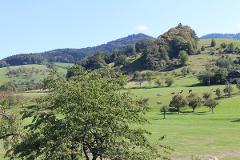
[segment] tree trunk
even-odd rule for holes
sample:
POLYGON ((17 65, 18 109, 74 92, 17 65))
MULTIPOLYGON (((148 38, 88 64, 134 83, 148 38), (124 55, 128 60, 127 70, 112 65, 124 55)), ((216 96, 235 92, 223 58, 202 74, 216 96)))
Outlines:
POLYGON ((87 152, 86 147, 83 146, 83 149, 84 155, 86 159, 86 160, 90 160, 89 159, 87 152))
POLYGON ((93 156, 92 160, 97 160, 98 155, 97 157, 97 155, 93 155, 93 156))
POLYGON ((164 120, 166 117, 165 116, 166 112, 164 112, 164 120))
POLYGON ((76 154, 71 154, 71 160, 78 160, 78 158, 77 158, 76 154))

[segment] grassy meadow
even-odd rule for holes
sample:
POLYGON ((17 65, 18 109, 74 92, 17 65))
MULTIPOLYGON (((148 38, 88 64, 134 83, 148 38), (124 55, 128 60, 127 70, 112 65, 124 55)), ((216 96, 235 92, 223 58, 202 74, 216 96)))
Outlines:
MULTIPOLYGON (((31 65, 11 66, 9 67, 0 68, 0 85, 1 85, 9 81, 15 81, 16 83, 20 83, 30 81, 40 81, 47 77, 49 73, 49 70, 46 65, 41 65, 33 64, 31 65), (13 76, 9 76, 6 74, 10 71, 18 71, 19 69, 32 70, 34 74, 28 75, 24 75, 24 74, 13 76), (39 72, 34 72, 37 70, 39 72)), ((58 72, 65 75, 67 71, 67 68, 71 66, 73 64, 63 63, 56 63, 54 64, 58 72)))
POLYGON ((201 95, 202 93, 212 91, 218 88, 223 88, 223 86, 200 87, 188 87, 191 82, 195 83, 197 79, 191 78, 188 79, 188 84, 186 87, 185 77, 181 80, 177 80, 175 86, 167 88, 137 89, 132 89, 131 92, 140 97, 145 97, 149 98, 150 112, 146 115, 150 123, 143 127, 153 133, 150 137, 151 141, 156 142, 161 136, 165 136, 165 139, 160 143, 168 145, 174 149, 172 156, 173 159, 191 159, 192 156, 197 157, 217 156, 218 158, 225 159, 240 157, 239 149, 240 147, 239 143, 240 139, 238 135, 240 131, 240 96, 235 88, 235 95, 231 98, 225 98, 220 100, 220 103, 215 110, 213 115, 207 107, 200 107, 193 113, 191 109, 187 108, 182 110, 183 113, 177 114, 170 113, 166 115, 167 119, 164 119, 160 112, 160 107, 156 102, 161 102, 164 104, 168 104, 172 96, 171 93, 183 90, 183 94, 187 95, 189 90, 192 89, 194 93, 201 95))

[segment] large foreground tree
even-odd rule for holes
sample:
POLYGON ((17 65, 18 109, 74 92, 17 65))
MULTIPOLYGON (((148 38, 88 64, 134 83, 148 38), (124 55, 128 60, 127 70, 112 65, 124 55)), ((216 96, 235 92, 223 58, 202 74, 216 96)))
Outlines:
POLYGON ((33 122, 26 126, 26 134, 22 134, 22 139, 18 142, 13 144, 12 149, 7 153, 11 157, 16 157, 22 159, 64 159, 75 160, 80 159, 93 160, 100 159, 123 160, 134 160, 138 159, 145 160, 160 158, 165 159, 165 157, 160 155, 155 147, 151 145, 145 135, 150 133, 140 128, 135 124, 141 124, 147 122, 143 115, 148 110, 147 99, 137 99, 129 93, 121 90, 125 81, 121 76, 110 71, 102 71, 100 72, 94 71, 78 78, 60 83, 56 82, 52 86, 52 92, 44 98, 40 100, 38 105, 33 108, 36 110, 25 112, 22 118, 33 117, 33 122))

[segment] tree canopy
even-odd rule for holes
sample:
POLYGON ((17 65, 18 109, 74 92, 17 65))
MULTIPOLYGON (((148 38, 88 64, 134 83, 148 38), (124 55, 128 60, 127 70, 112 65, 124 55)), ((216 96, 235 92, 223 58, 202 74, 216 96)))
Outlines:
POLYGON ((120 75, 107 70, 101 70, 88 73, 83 76, 76 77, 73 79, 59 83, 56 81, 52 87, 52 92, 40 100, 33 111, 24 112, 23 118, 32 117, 34 121, 25 127, 28 133, 22 135, 22 139, 18 143, 14 144, 8 153, 10 157, 16 157, 24 159, 34 159, 38 158, 43 159, 90 159, 95 160, 98 158, 103 159, 122 159, 120 160, 137 159, 148 160, 161 156, 155 148, 149 142, 145 135, 150 133, 138 127, 132 127, 132 124, 141 124, 148 121, 143 117, 148 108, 147 99, 137 99, 128 92, 124 92, 120 91, 125 83, 125 79, 120 75))

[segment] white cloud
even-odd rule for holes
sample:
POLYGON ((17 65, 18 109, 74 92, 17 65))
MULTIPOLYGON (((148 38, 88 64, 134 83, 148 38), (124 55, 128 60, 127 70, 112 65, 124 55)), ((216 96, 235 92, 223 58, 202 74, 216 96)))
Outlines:
POLYGON ((135 30, 140 31, 138 32, 142 32, 148 30, 150 28, 146 25, 140 25, 136 27, 135 26, 135 30))

